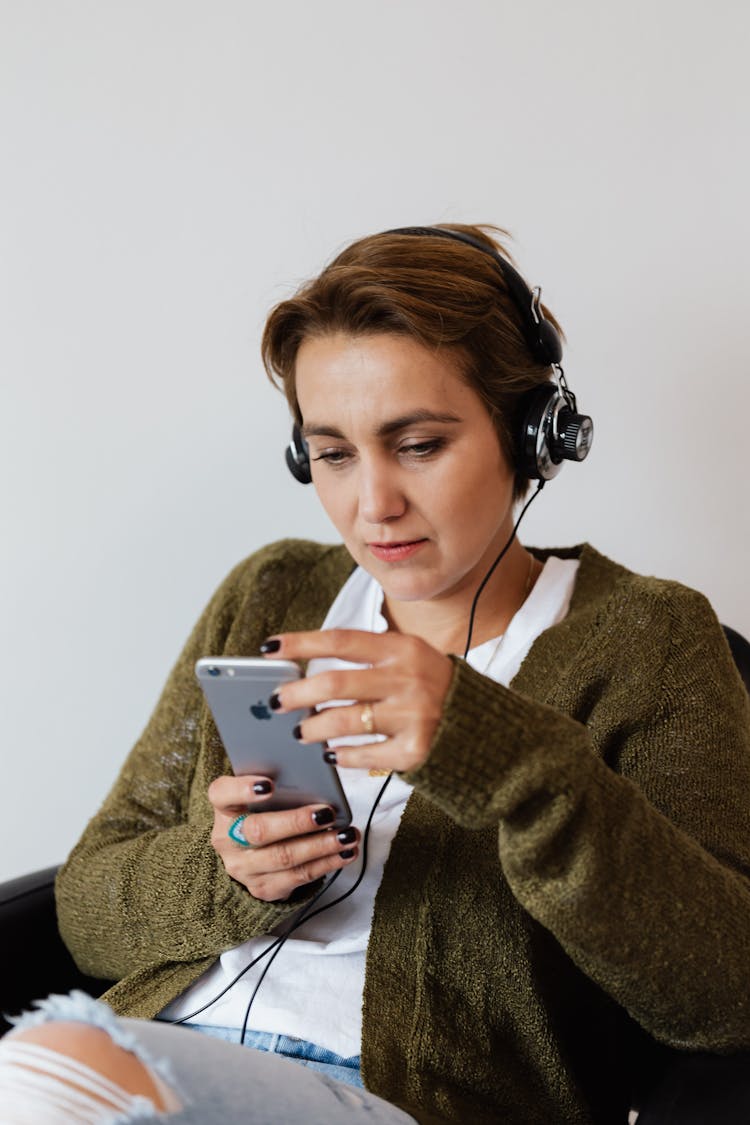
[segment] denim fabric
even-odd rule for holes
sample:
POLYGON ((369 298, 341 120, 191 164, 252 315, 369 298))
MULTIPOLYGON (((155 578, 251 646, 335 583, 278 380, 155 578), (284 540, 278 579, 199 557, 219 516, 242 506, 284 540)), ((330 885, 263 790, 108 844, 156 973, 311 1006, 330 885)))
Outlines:
MULTIPOLYGON (((244 1046, 281 1055, 305 1066, 352 1086, 364 1088, 360 1072, 360 1055, 344 1058, 321 1046, 286 1035, 252 1030, 247 1030, 244 1039, 244 1046)), ((238 1028, 220 1027, 191 1023, 184 1025, 211 1037, 238 1044, 240 1037, 238 1028)))
MULTIPOLYGON (((145 1064, 172 1103, 181 1102, 183 1108, 171 1107, 166 1118, 141 1098, 114 1119, 105 1105, 105 1116, 110 1124, 138 1121, 139 1125, 158 1125, 166 1120, 175 1125, 228 1125, 231 1121, 250 1125, 283 1125, 302 1121, 332 1125, 417 1125, 412 1117, 362 1087, 357 1056, 346 1060, 316 1045, 281 1035, 251 1033, 250 1040, 257 1049, 249 1051, 238 1045, 238 1029, 203 1027, 204 1034, 189 1025, 173 1026, 166 1021, 117 1018, 108 1006, 82 993, 40 1001, 36 1011, 19 1019, 19 1027, 32 1027, 55 1020, 73 1020, 92 1025, 109 1034, 115 1044, 132 1053, 145 1064), (304 1064, 290 1067, 289 1061, 304 1064)), ((38 1090, 24 1090, 21 1121, 49 1124, 72 1120, 66 1110, 62 1116, 54 1104, 52 1117, 44 1113, 47 1102, 38 1090)), ((5 1065, 5 1082, 0 1074, 0 1122, 18 1119, 7 1117, 8 1079, 18 1078, 7 1037, 0 1041, 0 1073, 5 1065)), ((60 1094, 59 1081, 52 1087, 52 1095, 60 1094)), ((92 1081, 102 1077, 91 1069, 92 1081)), ((27 1069, 24 1077, 41 1072, 27 1069)))

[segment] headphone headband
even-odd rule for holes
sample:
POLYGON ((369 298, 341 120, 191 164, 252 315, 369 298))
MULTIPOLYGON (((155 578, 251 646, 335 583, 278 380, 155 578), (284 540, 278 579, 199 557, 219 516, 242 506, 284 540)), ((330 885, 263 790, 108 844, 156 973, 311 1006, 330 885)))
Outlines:
POLYGON ((522 316, 522 328, 528 344, 535 357, 543 364, 553 366, 561 362, 563 351, 560 337, 554 326, 544 316, 541 306, 541 287, 531 289, 511 263, 496 250, 471 235, 439 227, 406 227, 392 229, 382 233, 424 237, 439 237, 460 242, 473 247, 491 258, 497 266, 505 281, 510 295, 522 316))

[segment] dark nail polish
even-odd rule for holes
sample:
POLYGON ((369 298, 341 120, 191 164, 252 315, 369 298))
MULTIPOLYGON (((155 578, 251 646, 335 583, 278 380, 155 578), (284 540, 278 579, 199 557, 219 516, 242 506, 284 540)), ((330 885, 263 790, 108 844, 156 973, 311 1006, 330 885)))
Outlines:
POLYGON ((270 793, 272 790, 272 785, 270 781, 262 780, 253 784, 253 792, 257 795, 264 795, 270 793))
POLYGON ((339 854, 341 858, 347 860, 352 858, 355 853, 353 849, 347 849, 340 852, 339 854))
POLYGON ((271 638, 264 641, 260 646, 259 650, 262 655, 278 652, 281 646, 280 640, 276 638, 271 638))
POLYGON ((356 829, 349 827, 337 833, 337 840, 343 845, 353 843, 356 839, 357 834, 356 829))
POLYGON ((334 811, 330 808, 322 808, 317 810, 312 814, 312 818, 316 825, 321 826, 331 823, 334 819, 334 811))
POLYGON ((337 757, 335 751, 328 750, 323 752, 323 758, 326 763, 333 765, 337 765, 337 757))
POLYGON ((303 737, 301 728, 301 724, 297 723, 294 728, 292 732, 293 736, 296 740, 301 741, 303 737))
POLYGON ((278 710, 281 706, 281 701, 278 692, 274 692, 269 698, 269 707, 273 710, 278 710))

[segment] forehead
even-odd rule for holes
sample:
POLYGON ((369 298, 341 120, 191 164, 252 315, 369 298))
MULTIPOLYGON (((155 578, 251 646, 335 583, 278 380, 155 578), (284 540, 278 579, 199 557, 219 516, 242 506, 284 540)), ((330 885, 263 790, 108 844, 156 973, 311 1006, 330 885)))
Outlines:
POLYGON ((330 415, 368 412, 373 422, 385 415, 423 409, 463 414, 484 408, 479 398, 463 377, 458 355, 449 349, 429 349, 410 337, 391 334, 356 336, 337 334, 308 339, 300 346, 295 369, 297 397, 305 425, 330 420, 330 415))

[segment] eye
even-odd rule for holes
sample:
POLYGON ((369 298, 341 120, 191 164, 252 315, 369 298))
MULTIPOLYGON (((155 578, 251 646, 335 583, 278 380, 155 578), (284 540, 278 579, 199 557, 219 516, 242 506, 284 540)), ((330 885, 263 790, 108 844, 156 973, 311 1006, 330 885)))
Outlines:
POLYGON ((400 455, 410 456, 416 459, 424 459, 440 451, 445 445, 444 439, 435 438, 416 442, 406 443, 400 447, 398 451, 400 455))
POLYGON ((347 451, 340 449, 325 449, 310 458, 315 462, 322 461, 334 466, 342 465, 346 462, 350 455, 347 451))

